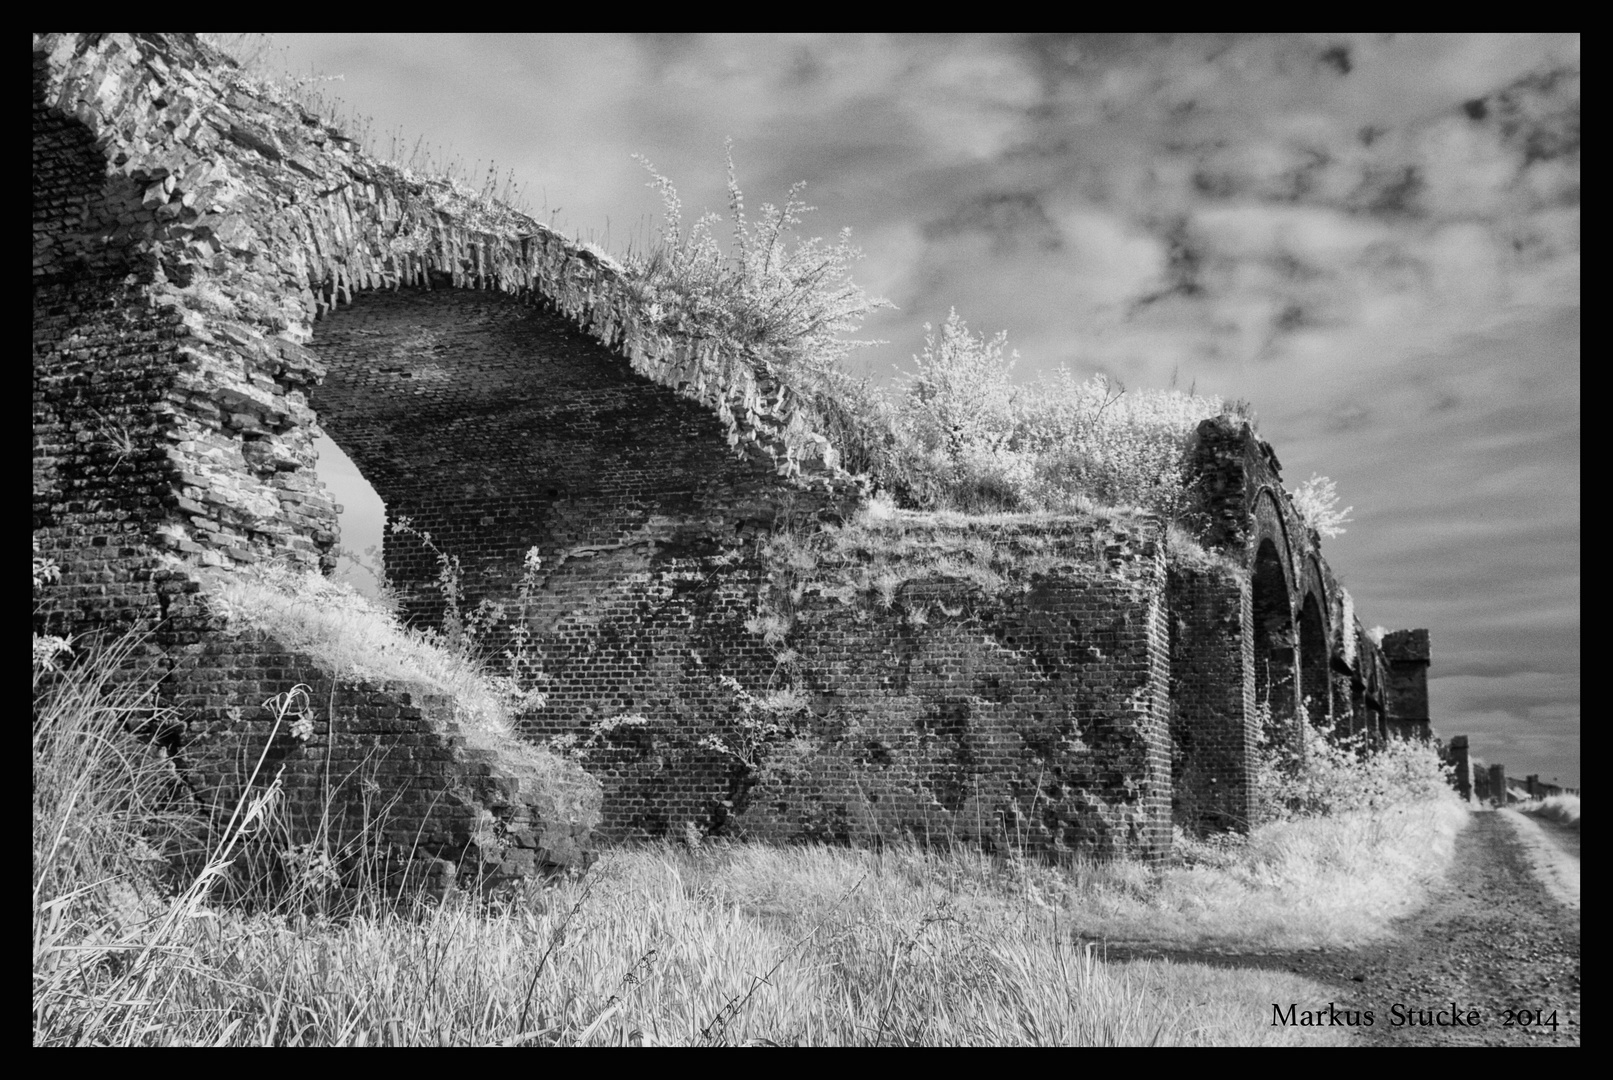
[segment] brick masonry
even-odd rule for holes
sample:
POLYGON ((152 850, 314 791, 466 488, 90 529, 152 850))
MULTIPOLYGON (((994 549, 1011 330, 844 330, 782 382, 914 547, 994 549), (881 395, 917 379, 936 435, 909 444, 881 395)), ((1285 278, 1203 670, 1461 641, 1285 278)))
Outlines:
MULTIPOLYGON (((272 559, 330 568, 337 511, 314 472, 313 438, 323 424, 388 504, 464 561, 468 601, 512 601, 527 548, 543 556, 542 586, 523 615, 550 683, 548 707, 522 719, 524 738, 589 742, 584 762, 603 788, 602 833, 628 839, 694 829, 781 839, 960 838, 1043 850, 1166 857, 1173 822, 1199 830, 1247 827, 1252 755, 1259 738, 1291 738, 1300 718, 1376 737, 1427 732, 1425 630, 1372 642, 1283 489, 1275 452, 1235 418, 1204 421, 1193 443, 1206 555, 1167 559, 1158 522, 1146 517, 903 519, 882 556, 843 548, 863 495, 758 354, 738 355, 659 323, 612 260, 508 209, 367 159, 345 135, 186 35, 35 36, 34 534, 64 575, 37 603, 36 626, 66 632, 144 623, 169 670, 164 699, 184 716, 185 761, 195 790, 222 800, 234 764, 269 745, 295 808, 321 801, 325 763, 356 778, 339 801, 344 829, 360 830, 366 790, 399 806, 398 833, 427 837, 434 865, 524 868, 573 858, 586 839, 545 800, 517 747, 478 750, 456 741, 449 706, 403 687, 345 684, 215 614, 204 575, 272 559), (313 688, 315 738, 271 741, 263 702, 301 682, 313 688)), ((441 619, 434 554, 412 536, 388 534, 384 559, 416 621, 441 619)))
POLYGON ((590 831, 599 818, 599 789, 584 776, 555 778, 538 756, 523 757, 465 734, 455 720, 452 699, 393 685, 335 679, 311 657, 291 652, 263 632, 217 633, 190 654, 165 703, 186 721, 181 760, 189 786, 219 813, 228 815, 240 803, 250 777, 258 777, 253 792, 280 778, 284 819, 294 839, 328 836, 331 850, 347 854, 346 872, 373 872, 374 865, 357 866, 362 855, 372 854, 388 876, 486 884, 495 886, 555 868, 587 864, 590 831), (305 718, 310 727, 300 736, 292 726, 305 718))

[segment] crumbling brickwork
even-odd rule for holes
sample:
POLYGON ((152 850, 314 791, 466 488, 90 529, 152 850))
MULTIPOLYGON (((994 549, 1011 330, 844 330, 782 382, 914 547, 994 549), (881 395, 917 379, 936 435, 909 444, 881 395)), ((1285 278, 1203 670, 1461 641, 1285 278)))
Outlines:
POLYGON ((1173 805, 1175 820, 1196 831, 1246 828, 1253 816, 1253 757, 1260 732, 1255 706, 1251 589, 1235 565, 1212 565, 1201 567, 1177 566, 1170 573, 1169 596, 1173 762, 1173 805))
POLYGON ((771 359, 667 327, 612 260, 510 210, 367 159, 339 129, 240 76, 226 60, 187 35, 42 35, 35 38, 34 537, 64 573, 39 606, 38 626, 78 631, 119 620, 153 625, 195 788, 220 799, 226 768, 267 744, 263 700, 306 682, 316 698, 314 738, 269 744, 298 807, 318 804, 325 766, 374 775, 342 794, 343 828, 360 829, 366 790, 397 801, 399 826, 432 838, 432 859, 494 865, 511 874, 581 842, 530 795, 515 753, 484 760, 457 741, 446 706, 398 686, 351 686, 230 625, 210 604, 208 576, 271 559, 329 569, 337 512, 314 472, 313 438, 322 424, 414 533, 388 534, 384 561, 416 621, 442 619, 437 557, 418 532, 463 562, 466 607, 486 598, 513 610, 528 548, 542 555, 540 586, 519 612, 549 681, 547 706, 522 719, 526 739, 576 741, 603 789, 604 832, 634 838, 695 829, 774 838, 959 837, 1042 850, 1166 856, 1174 820, 1195 830, 1248 827, 1254 754, 1261 739, 1293 739, 1302 721, 1375 737, 1427 728, 1425 630, 1370 640, 1283 487, 1276 454, 1242 422, 1225 416, 1199 425, 1191 457, 1203 508, 1200 553, 1166 553, 1159 521, 1127 514, 968 521, 907 518, 874 584, 834 542, 858 518, 863 492, 772 374, 771 359), (803 552, 821 541, 836 577, 803 578, 803 552), (484 825, 517 837, 490 860, 484 825), (805 538, 789 551, 768 540, 786 533, 805 538))
MULTIPOLYGON (((284 820, 295 837, 328 836, 331 850, 348 854, 352 864, 367 852, 391 876, 491 886, 530 877, 548 868, 585 864, 590 831, 600 815, 598 786, 586 782, 558 788, 542 763, 478 745, 456 724, 451 697, 423 694, 404 686, 335 679, 310 656, 291 652, 263 632, 217 633, 184 658, 182 676, 168 702, 186 722, 178 759, 190 785, 218 812, 227 816, 240 800, 248 778, 257 773, 260 792, 276 776, 282 785, 284 820), (304 718, 309 726, 301 733, 293 726, 304 718)), ((374 873, 374 865, 348 865, 349 873, 374 873)))
POLYGON ((1157 522, 1070 519, 1043 523, 904 523, 900 542, 921 551, 982 544, 1006 553, 1039 541, 1040 569, 1016 573, 1009 567, 994 589, 923 568, 881 592, 846 584, 855 577, 844 565, 802 585, 777 640, 770 641, 749 616, 766 609, 788 567, 772 561, 762 582, 751 564, 613 578, 589 608, 577 611, 547 636, 545 658, 554 680, 549 706, 528 721, 533 738, 564 736, 626 714, 589 752, 589 765, 605 784, 607 828, 622 837, 656 836, 689 828, 792 840, 957 839, 1035 850, 1161 856, 1170 848, 1169 643, 1157 522), (790 686, 801 702, 769 744, 746 749, 747 723, 758 718, 746 699, 790 686), (681 572, 690 585, 679 595, 674 583, 681 572))

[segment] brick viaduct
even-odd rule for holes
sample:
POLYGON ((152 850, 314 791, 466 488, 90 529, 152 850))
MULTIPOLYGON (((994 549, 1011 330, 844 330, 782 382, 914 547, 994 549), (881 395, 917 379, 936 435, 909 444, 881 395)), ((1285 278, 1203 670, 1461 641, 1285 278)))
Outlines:
MULTIPOLYGON (((551 682, 548 706, 521 721, 529 740, 578 733, 625 715, 587 763, 604 788, 604 834, 628 839, 697 827, 774 838, 940 835, 1158 858, 1169 853, 1171 824, 1243 828, 1251 814, 1250 769, 1264 714, 1279 738, 1301 717, 1342 730, 1427 736, 1427 631, 1402 631, 1373 642, 1283 490, 1275 453, 1245 425, 1225 417, 1201 424, 1193 451, 1207 501, 1206 561, 1168 560, 1159 522, 1139 512, 1029 520, 902 517, 904 549, 946 556, 887 572, 885 592, 845 585, 886 554, 845 540, 862 491, 768 375, 766 357, 736 355, 652 319, 629 277, 605 257, 505 208, 367 159, 339 130, 246 78, 205 45, 186 35, 44 35, 34 38, 34 536, 64 574, 36 603, 36 627, 79 632, 118 622, 156 625, 165 699, 185 725, 175 743, 197 789, 227 790, 229 759, 267 746, 294 785, 345 752, 401 793, 397 825, 446 863, 476 858, 522 874, 536 860, 564 861, 575 841, 514 755, 466 746, 445 702, 409 686, 353 684, 260 636, 239 634, 208 604, 209 575, 271 559, 330 569, 337 511, 314 473, 313 437, 321 426, 350 455, 393 513, 407 515, 465 561, 469 599, 511 597, 526 549, 540 548, 547 574, 529 622, 551 682), (784 680, 808 703, 790 743, 759 770, 731 753, 749 714, 733 683, 758 694, 784 680), (796 583, 763 541, 780 528, 842 538, 828 555, 840 578, 796 583), (316 686, 318 734, 306 747, 271 738, 261 700, 297 681, 316 686), (783 593, 791 610, 786 640, 756 632, 758 612, 783 593), (485 841, 487 819, 501 823, 497 851, 485 841), (978 574, 943 572, 976 559, 978 574)), ((413 538, 388 535, 384 560, 415 618, 434 620, 435 557, 413 538)))

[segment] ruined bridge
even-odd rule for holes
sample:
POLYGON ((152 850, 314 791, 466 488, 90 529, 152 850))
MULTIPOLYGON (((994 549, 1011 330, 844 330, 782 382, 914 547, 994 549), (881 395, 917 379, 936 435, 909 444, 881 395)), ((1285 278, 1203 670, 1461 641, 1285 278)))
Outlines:
MULTIPOLYGON (((369 159, 330 123, 240 76, 231 62, 186 35, 44 35, 34 38, 34 536, 64 575, 37 603, 37 626, 75 633, 112 623, 148 623, 169 671, 162 693, 184 721, 181 758, 201 793, 228 790, 227 761, 266 744, 296 790, 331 756, 365 766, 402 799, 394 832, 422 836, 443 867, 478 860, 518 875, 576 842, 513 755, 464 745, 449 702, 411 686, 358 684, 229 623, 208 600, 215 574, 272 559, 330 569, 337 511, 315 474, 313 440, 321 426, 348 453, 385 502, 464 560, 469 600, 511 598, 528 547, 541 549, 547 573, 528 622, 551 682, 548 707, 521 720, 528 739, 573 735, 627 715, 587 762, 604 787, 604 833, 628 838, 696 827, 772 838, 957 837, 1157 858, 1169 853, 1171 824, 1242 828, 1250 818, 1252 756, 1264 722, 1280 738, 1302 717, 1341 730, 1427 735, 1425 630, 1369 639, 1282 486, 1275 453, 1244 424, 1224 417, 1201 424, 1193 453, 1207 496, 1206 560, 1167 560, 1157 519, 1126 511, 1047 519, 905 520, 910 549, 1035 553, 999 566, 993 589, 915 565, 886 603, 824 581, 790 598, 791 678, 810 705, 786 754, 762 769, 712 747, 748 715, 727 679, 759 692, 780 678, 779 645, 754 631, 755 617, 791 572, 760 542, 782 523, 807 531, 852 519, 862 493, 755 355, 739 355, 657 321, 629 273, 512 210, 369 159), (298 680, 317 688, 319 730, 306 746, 275 736, 260 701, 298 680), (492 816, 513 839, 490 846, 479 823, 492 816)), ((435 555, 414 537, 390 534, 384 561, 417 619, 439 619, 435 555)))

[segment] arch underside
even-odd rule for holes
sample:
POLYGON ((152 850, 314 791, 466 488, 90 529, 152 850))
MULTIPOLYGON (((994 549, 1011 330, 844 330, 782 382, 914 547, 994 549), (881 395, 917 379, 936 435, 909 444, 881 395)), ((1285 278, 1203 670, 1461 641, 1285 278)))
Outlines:
POLYGON ((1296 551, 1292 540, 1300 532, 1289 524, 1283 500, 1272 490, 1266 487, 1257 494, 1250 565, 1254 615, 1256 695, 1268 723, 1267 738, 1292 739, 1297 750, 1301 745, 1297 721, 1300 717, 1318 729, 1331 730, 1338 722, 1348 727, 1353 710, 1352 682, 1357 679, 1345 662, 1340 645, 1340 631, 1331 625, 1333 606, 1327 579, 1312 550, 1296 551))
MULTIPOLYGON (((512 592, 528 547, 540 548, 554 596, 581 560, 596 570, 607 561, 713 555, 772 525, 781 487, 770 467, 735 454, 718 419, 706 408, 633 372, 622 357, 576 329, 555 311, 491 290, 442 288, 368 292, 316 323, 312 347, 329 370, 312 397, 324 427, 370 482, 387 507, 389 519, 407 518, 444 552, 463 560, 467 604, 512 592)), ((390 533, 384 545, 387 572, 403 592, 409 614, 434 622, 441 614, 437 557, 417 537, 390 533)))

